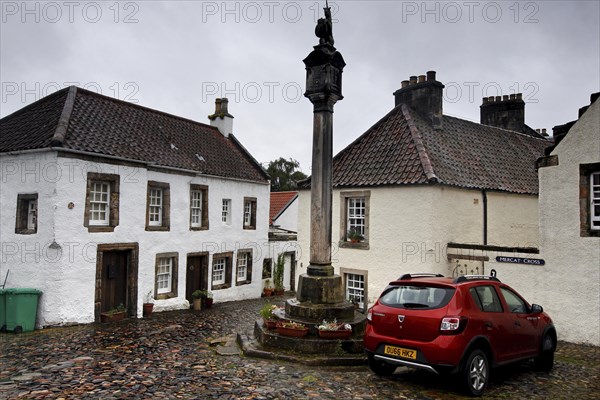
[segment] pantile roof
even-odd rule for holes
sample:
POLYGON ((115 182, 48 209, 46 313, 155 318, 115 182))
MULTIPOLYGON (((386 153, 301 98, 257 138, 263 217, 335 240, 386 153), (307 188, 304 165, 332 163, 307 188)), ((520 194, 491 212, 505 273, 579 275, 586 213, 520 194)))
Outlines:
POLYGON ((202 174, 267 183, 268 175, 236 139, 232 134, 227 139, 215 127, 105 96, 72 86, 45 97, 7 116, 0 120, 0 152, 7 152, 47 148, 79 152, 83 154, 113 157, 145 163, 152 166, 173 168, 192 171, 202 174))
POLYGON ((282 192, 270 192, 270 201, 269 224, 271 225, 274 219, 280 215, 296 198, 298 196, 298 192, 294 191, 286 191, 282 192))
MULTIPOLYGON (((480 124, 445 115, 440 128, 435 129, 419 114, 404 104, 400 104, 333 158, 333 187, 370 187, 392 185, 438 184, 484 190, 493 190, 529 194, 538 194, 538 180, 535 164, 536 160, 544 155, 544 149, 553 144, 549 140, 490 126, 480 124)), ((310 183, 306 181, 302 187, 308 187, 310 183)))

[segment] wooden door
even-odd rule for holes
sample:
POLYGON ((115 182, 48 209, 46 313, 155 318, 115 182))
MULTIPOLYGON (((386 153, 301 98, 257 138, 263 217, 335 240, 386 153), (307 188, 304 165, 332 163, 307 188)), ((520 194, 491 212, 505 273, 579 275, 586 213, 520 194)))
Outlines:
POLYGON ((101 313, 110 310, 121 304, 128 308, 127 295, 127 285, 128 251, 109 251, 103 252, 102 257, 101 288, 102 293, 101 300, 101 313))
POLYGON ((208 290, 208 255, 195 255, 187 257, 186 278, 186 298, 190 303, 194 302, 191 294, 197 289, 208 290))

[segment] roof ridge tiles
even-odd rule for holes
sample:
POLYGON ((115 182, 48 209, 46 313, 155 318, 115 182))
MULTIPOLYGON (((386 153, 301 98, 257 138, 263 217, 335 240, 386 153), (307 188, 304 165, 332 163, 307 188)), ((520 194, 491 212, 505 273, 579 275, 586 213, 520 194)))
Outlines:
POLYGON ((422 139, 414 122, 408 108, 405 104, 401 104, 401 109, 410 131, 412 139, 415 144, 420 160, 422 166, 425 174, 430 182, 438 182, 439 180, 435 173, 426 149, 422 139))
POLYGON ((77 95, 77 86, 70 86, 68 89, 68 93, 64 105, 63 109, 54 134, 49 145, 53 146, 62 146, 64 142, 66 135, 72 112, 74 107, 75 99, 77 95))
POLYGON ((212 130, 219 131, 215 126, 191 119, 152 108, 128 101, 123 100, 109 96, 89 90, 78 87, 76 87, 78 93, 90 95, 98 97, 105 100, 130 107, 148 111, 165 116, 166 116, 191 123, 201 125, 212 130))

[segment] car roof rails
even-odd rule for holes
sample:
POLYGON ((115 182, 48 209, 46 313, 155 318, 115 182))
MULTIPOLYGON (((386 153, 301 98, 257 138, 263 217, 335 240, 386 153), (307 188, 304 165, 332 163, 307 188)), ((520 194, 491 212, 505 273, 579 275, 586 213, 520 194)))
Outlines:
POLYGON ((500 282, 500 280, 494 276, 488 275, 461 275, 453 280, 453 283, 458 283, 470 281, 475 280, 489 280, 493 281, 500 282))
POLYGON ((445 276, 441 274, 427 273, 417 273, 409 274, 411 273, 407 274, 404 274, 400 276, 397 280, 402 280, 414 278, 423 277, 443 277, 445 276))

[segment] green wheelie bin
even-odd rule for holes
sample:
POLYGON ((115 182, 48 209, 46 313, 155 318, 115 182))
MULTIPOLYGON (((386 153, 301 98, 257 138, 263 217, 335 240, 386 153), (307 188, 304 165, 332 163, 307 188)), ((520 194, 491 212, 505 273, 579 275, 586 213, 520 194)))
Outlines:
POLYGON ((0 332, 2 332, 6 330, 6 308, 5 304, 6 304, 5 298, 6 290, 4 289, 0 289, 0 332))
POLYGON ((40 290, 28 288, 13 288, 5 290, 6 325, 6 330, 16 333, 33 331, 35 327, 39 297, 42 293, 40 290))

